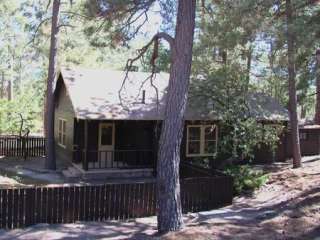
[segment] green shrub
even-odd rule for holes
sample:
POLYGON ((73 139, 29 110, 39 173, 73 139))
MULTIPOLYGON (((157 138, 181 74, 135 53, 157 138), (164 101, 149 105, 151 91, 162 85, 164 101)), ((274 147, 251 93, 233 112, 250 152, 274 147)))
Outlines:
POLYGON ((266 183, 268 177, 267 175, 262 172, 264 171, 253 170, 251 166, 247 165, 229 165, 224 171, 225 173, 233 177, 234 179, 234 193, 238 195, 242 193, 251 193, 255 190, 259 188, 266 183))

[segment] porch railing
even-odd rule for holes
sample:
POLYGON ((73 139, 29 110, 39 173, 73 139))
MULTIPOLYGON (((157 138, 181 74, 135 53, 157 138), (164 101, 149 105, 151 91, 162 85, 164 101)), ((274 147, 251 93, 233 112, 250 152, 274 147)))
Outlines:
POLYGON ((81 163, 84 170, 101 169, 132 169, 151 168, 155 168, 155 157, 152 150, 120 150, 106 151, 86 150, 88 151, 82 150, 78 150, 75 154, 75 158, 76 162, 81 163))

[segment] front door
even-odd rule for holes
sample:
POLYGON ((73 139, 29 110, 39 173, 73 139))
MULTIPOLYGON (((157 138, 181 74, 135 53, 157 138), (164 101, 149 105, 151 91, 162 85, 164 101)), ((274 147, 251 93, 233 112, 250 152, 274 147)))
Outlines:
POLYGON ((114 150, 115 134, 115 130, 114 123, 100 123, 99 126, 99 137, 98 141, 99 147, 98 158, 99 164, 101 168, 109 168, 114 166, 114 150))

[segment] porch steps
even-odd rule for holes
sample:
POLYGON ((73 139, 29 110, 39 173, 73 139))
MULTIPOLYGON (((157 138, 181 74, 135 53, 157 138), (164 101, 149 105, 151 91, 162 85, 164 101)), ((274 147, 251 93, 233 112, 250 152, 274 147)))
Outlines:
POLYGON ((82 175, 81 170, 80 172, 77 168, 73 167, 69 167, 68 169, 62 171, 63 176, 68 180, 71 181, 75 181, 80 179, 82 175))
POLYGON ((109 180, 122 179, 145 178, 152 178, 153 176, 154 170, 150 168, 142 169, 113 169, 95 170, 85 171, 80 168, 76 166, 71 166, 67 169, 62 171, 63 174, 66 179, 66 180, 74 182, 81 180, 109 180))
POLYGON ((82 179, 87 180, 100 180, 117 179, 121 179, 142 178, 151 178, 153 175, 153 169, 112 169, 107 170, 103 170, 89 171, 83 173, 82 175, 82 179))

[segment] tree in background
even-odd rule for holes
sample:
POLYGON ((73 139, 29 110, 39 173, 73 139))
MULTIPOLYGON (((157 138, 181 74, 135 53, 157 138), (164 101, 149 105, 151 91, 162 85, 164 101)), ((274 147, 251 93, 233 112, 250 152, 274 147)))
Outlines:
POLYGON ((288 66, 294 64, 294 77, 296 84, 297 103, 295 107, 296 111, 300 109, 302 118, 309 118, 314 108, 314 100, 311 93, 314 85, 314 50, 319 44, 319 30, 318 30, 320 7, 315 1, 292 0, 291 5, 293 9, 291 32, 294 36, 294 48, 293 53, 296 58, 288 57, 288 36, 284 30, 288 25, 286 17, 286 1, 270 1, 261 2, 253 1, 225 1, 215 2, 212 9, 207 7, 210 17, 204 18, 200 28, 200 44, 196 44, 193 68, 198 75, 202 65, 209 61, 216 64, 213 69, 217 69, 222 62, 230 66, 235 63, 241 66, 240 71, 248 73, 247 78, 243 80, 250 84, 248 90, 264 92, 276 98, 285 106, 289 105, 288 75, 292 81, 292 67, 290 67, 290 75, 288 66), (201 57, 203 61, 198 61, 201 57))
POLYGON ((34 133, 40 133, 42 128, 42 119, 43 84, 43 76, 37 72, 41 69, 38 64, 41 58, 28 43, 30 38, 30 33, 28 30, 28 25, 30 21, 29 17, 22 8, 23 2, 3 0, 0 5, 1 20, 0 29, 1 34, 0 39, 2 46, 0 53, 0 93, 1 103, 0 132, 3 134, 18 134, 20 125, 16 123, 19 118, 19 113, 22 114, 24 119, 27 119, 27 127, 34 133))
POLYGON ((198 58, 197 62, 199 74, 193 76, 191 80, 190 93, 191 107, 196 110, 200 106, 207 107, 210 112, 219 118, 219 138, 217 151, 213 158, 213 163, 210 158, 195 159, 194 163, 207 167, 215 167, 222 168, 228 164, 237 162, 248 163, 253 159, 255 151, 261 147, 267 146, 270 149, 271 153, 275 153, 279 138, 283 128, 281 123, 269 126, 257 121, 250 108, 250 101, 256 96, 263 98, 265 94, 253 95, 257 93, 247 92, 247 71, 240 65, 235 63, 227 65, 216 66, 213 69, 214 62, 203 65, 198 58))
MULTIPOLYGON (((158 56, 155 63, 157 72, 169 72, 170 70, 170 50, 162 45, 160 42, 158 52, 158 56)), ((146 55, 142 60, 142 71, 146 72, 150 72, 152 71, 152 67, 150 64, 151 61, 153 56, 153 52, 152 49, 150 49, 146 52, 145 56, 146 55)))

